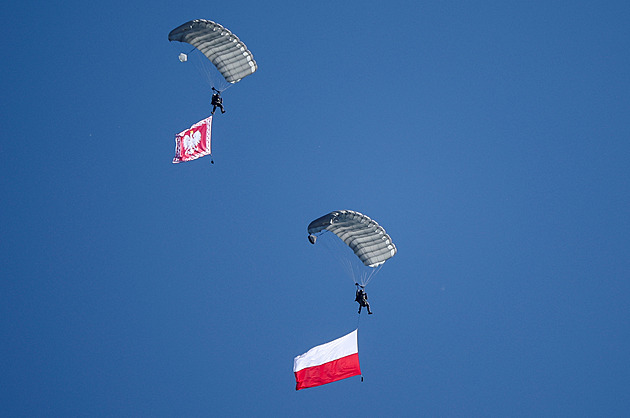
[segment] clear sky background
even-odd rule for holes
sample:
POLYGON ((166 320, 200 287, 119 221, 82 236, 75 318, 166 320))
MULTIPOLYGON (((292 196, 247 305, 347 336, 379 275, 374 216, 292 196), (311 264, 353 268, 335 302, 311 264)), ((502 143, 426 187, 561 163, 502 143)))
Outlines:
POLYGON ((0 408, 4 416, 467 416, 626 416, 630 407, 630 141, 630 4, 626 1, 246 1, 234 2, 178 1, 39 2, 26 0, 0 5, 2 27, 0 179, 0 408), (358 325, 353 284, 325 250, 306 241, 309 221, 336 209, 354 209, 376 219, 392 237, 399 250, 367 288, 375 315, 360 317, 359 352, 363 376, 297 392, 292 369, 294 356, 352 331, 358 325), (180 61, 166 37, 171 29, 196 17, 217 21, 236 33, 252 51, 260 69, 223 94, 227 113, 214 117, 213 156, 174 166, 174 134, 209 115, 210 86, 180 61))

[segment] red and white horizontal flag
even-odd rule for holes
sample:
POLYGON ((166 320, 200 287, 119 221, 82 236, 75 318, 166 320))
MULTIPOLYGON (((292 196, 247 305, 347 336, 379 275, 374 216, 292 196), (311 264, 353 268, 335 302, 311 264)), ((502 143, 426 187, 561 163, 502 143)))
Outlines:
POLYGON ((211 154, 211 140, 212 116, 211 116, 193 125, 188 129, 183 131, 176 135, 175 140, 175 156, 172 163, 190 161, 211 154))
POLYGON ((296 380, 296 390, 322 385, 361 374, 359 363, 357 338, 358 330, 354 331, 333 341, 315 347, 301 355, 294 358, 294 372, 296 380))

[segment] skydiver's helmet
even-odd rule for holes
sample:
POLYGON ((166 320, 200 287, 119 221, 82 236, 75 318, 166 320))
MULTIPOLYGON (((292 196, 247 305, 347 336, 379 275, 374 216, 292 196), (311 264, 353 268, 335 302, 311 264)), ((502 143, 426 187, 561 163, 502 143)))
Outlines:
POLYGON ((310 234, 308 237, 308 239, 311 244, 315 244, 316 242, 317 237, 314 235, 310 234))

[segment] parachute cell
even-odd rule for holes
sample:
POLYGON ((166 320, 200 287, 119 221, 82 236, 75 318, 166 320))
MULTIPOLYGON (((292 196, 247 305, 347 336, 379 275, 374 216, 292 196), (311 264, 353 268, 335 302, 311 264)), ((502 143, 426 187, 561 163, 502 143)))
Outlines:
POLYGON ((172 30, 168 37, 169 41, 175 41, 187 43, 195 47, 211 61, 228 83, 235 83, 256 71, 257 65, 252 54, 238 37, 220 24, 208 20, 199 19, 188 22, 172 30))
POLYGON ((331 232, 348 245, 365 266, 374 268, 380 266, 396 254, 397 250, 391 238, 379 224, 365 215, 351 210, 342 210, 329 213, 311 222, 308 227, 309 241, 314 244, 317 236, 327 231, 331 232))

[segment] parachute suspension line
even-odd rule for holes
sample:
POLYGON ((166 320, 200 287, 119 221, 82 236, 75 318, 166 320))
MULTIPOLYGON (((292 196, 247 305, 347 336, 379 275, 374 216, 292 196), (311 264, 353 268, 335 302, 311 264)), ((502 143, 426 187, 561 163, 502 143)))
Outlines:
POLYGON ((176 41, 174 42, 170 42, 171 46, 178 52, 182 63, 188 63, 192 62, 192 65, 196 70, 200 76, 202 81, 211 85, 213 84, 210 75, 210 71, 209 62, 197 48, 193 47, 189 50, 190 45, 186 43, 176 41), (184 59, 182 59, 182 55, 184 55, 184 59))
POLYGON ((211 61, 204 56, 202 52, 195 47, 189 48, 192 45, 182 42, 171 42, 171 44, 177 52, 186 56, 185 62, 192 62, 192 66, 195 67, 202 81, 222 92, 226 90, 234 84, 227 82, 211 61))
POLYGON ((326 251, 330 253, 334 259, 336 259, 341 265, 352 282, 353 284, 360 281, 358 278, 360 272, 356 272, 352 257, 348 257, 348 249, 343 241, 336 239, 338 238, 328 231, 323 231, 318 242, 322 244, 326 251))
POLYGON ((354 285, 356 283, 364 287, 376 276, 384 264, 374 267, 369 267, 365 266, 347 245, 330 231, 325 230, 319 235, 318 244, 322 245, 329 252, 333 258, 337 260, 354 285))
POLYGON ((225 92, 227 90, 233 86, 234 86, 234 83, 230 83, 224 82, 225 83, 220 83, 220 87, 222 87, 221 89, 217 89, 222 93, 225 92))
POLYGON ((363 285, 367 286, 367 285, 372 279, 380 270, 384 264, 379 265, 379 266, 372 268, 369 274, 365 279, 365 284, 363 285))
POLYGON ((354 283, 357 281, 357 277, 354 266, 351 261, 346 258, 342 257, 337 254, 337 257, 349 276, 352 282, 354 283))
POLYGON ((213 77, 211 65, 205 58, 201 52, 195 48, 190 52, 195 54, 193 59, 195 67, 203 80, 207 83, 212 87, 215 83, 215 77, 213 77))

